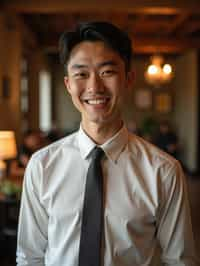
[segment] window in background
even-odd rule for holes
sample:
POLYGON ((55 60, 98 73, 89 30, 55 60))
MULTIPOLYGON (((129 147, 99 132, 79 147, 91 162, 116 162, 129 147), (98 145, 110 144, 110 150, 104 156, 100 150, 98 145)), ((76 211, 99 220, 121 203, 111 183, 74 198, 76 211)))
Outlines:
POLYGON ((23 57, 21 63, 21 92, 20 90, 21 95, 20 100, 20 104, 22 119, 22 132, 25 132, 29 127, 28 120, 29 102, 29 88, 28 71, 28 66, 27 61, 25 57, 23 57))
POLYGON ((41 71, 39 75, 39 125, 40 129, 44 131, 48 131, 51 129, 52 125, 52 107, 51 102, 52 104, 51 93, 51 76, 49 72, 45 71, 41 71))

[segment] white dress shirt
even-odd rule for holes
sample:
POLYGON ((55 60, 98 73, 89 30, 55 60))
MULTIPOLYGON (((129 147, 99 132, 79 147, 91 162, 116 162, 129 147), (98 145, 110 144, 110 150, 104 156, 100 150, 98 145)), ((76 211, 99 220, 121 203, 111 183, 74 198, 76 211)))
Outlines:
MULTIPOLYGON (((104 178, 104 199, 105 211, 104 215, 103 266, 155 266, 155 252, 159 246, 161 253, 161 259, 164 265, 183 266, 193 266, 197 264, 194 252, 194 246, 188 202, 183 172, 178 162, 174 159, 142 139, 130 134, 124 126, 117 134, 101 146, 106 155, 102 161, 102 166, 104 178)), ((34 154, 29 163, 25 173, 19 222, 17 256, 17 266, 27 265, 32 266, 40 265, 57 266, 78 266, 78 259, 82 211, 87 171, 91 159, 90 156, 95 144, 81 129, 77 132, 60 140, 34 154)))

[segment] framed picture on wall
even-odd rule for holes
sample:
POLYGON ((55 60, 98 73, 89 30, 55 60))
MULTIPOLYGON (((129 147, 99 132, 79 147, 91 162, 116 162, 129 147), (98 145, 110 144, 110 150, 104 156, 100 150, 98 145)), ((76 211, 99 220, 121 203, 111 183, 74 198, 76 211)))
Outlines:
POLYGON ((172 111, 172 97, 170 93, 166 92, 160 92, 155 95, 155 101, 154 99, 155 105, 154 103, 155 109, 156 111, 162 113, 168 113, 172 111))
POLYGON ((134 98, 136 108, 138 108, 140 110, 148 110, 152 108, 152 91, 148 89, 144 88, 146 89, 139 89, 135 91, 134 98))

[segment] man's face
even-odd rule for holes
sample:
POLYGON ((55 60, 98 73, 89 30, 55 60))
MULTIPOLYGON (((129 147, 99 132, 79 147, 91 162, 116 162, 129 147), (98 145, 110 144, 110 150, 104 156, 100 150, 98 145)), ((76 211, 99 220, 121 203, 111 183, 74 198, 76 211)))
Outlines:
POLYGON ((102 42, 98 41, 94 42, 84 41, 74 47, 69 58, 67 69, 68 74, 64 79, 65 85, 72 98, 73 103, 80 112, 82 116, 82 125, 86 127, 93 123, 104 126, 110 127, 115 126, 121 122, 121 114, 127 88, 131 85, 129 74, 125 74, 125 66, 124 62, 116 52, 109 48, 102 42))

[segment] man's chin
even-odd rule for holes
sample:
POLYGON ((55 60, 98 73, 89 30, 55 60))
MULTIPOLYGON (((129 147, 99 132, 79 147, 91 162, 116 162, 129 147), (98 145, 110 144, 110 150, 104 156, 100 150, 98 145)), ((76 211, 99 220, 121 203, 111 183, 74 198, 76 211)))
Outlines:
POLYGON ((101 116, 95 117, 96 116, 91 116, 86 119, 84 119, 85 123, 87 120, 87 124, 88 123, 99 125, 102 125, 109 124, 109 119, 105 117, 101 116))
POLYGON ((92 122, 95 124, 99 125, 103 125, 108 123, 108 119, 100 118, 93 118, 95 119, 91 119, 91 123, 92 122))

